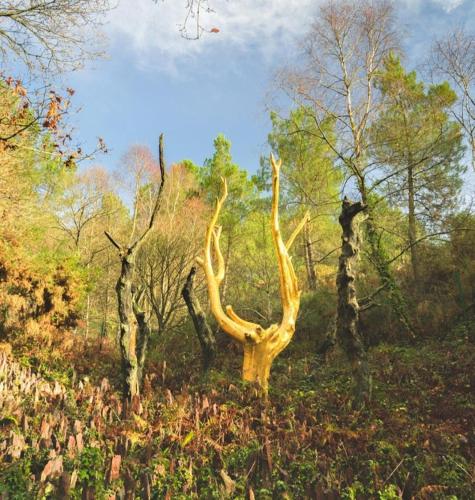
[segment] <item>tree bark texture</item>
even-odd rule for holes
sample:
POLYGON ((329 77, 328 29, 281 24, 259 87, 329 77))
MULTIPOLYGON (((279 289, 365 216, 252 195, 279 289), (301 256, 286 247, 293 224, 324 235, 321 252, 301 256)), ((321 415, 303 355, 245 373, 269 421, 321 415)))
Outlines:
MULTIPOLYGON (((130 402, 139 397, 140 393, 140 386, 148 341, 150 334, 145 316, 135 301, 133 286, 135 263, 138 252, 152 231, 160 205, 165 179, 165 166, 163 150, 163 133, 159 140, 159 163, 161 178, 154 205, 147 227, 133 243, 122 247, 106 230, 105 235, 118 251, 121 264, 121 270, 116 286, 118 305, 119 327, 119 338, 121 357, 123 384, 123 395, 126 402, 130 402)), ((129 407, 125 403, 124 408, 129 407)))
POLYGON ((193 266, 190 271, 185 284, 182 290, 182 295, 191 317, 201 346, 203 366, 204 370, 211 368, 214 363, 216 352, 216 340, 214 334, 207 321, 206 316, 202 309, 199 301, 194 291, 194 280, 196 272, 196 268, 193 266))
POLYGON ((420 275, 419 272, 418 251, 416 243, 417 239, 417 226, 415 210, 415 198, 414 175, 412 164, 408 168, 407 174, 408 188, 408 233, 410 249, 412 269, 413 269, 413 275, 415 283, 418 284, 420 275))
POLYGON ((307 279, 309 290, 314 291, 317 289, 317 278, 314 266, 313 252, 311 238, 310 236, 309 223, 307 222, 304 227, 303 232, 304 246, 305 266, 306 264, 307 279))
POLYGON ((135 252, 128 252, 121 257, 121 272, 116 285, 116 289, 118 300, 119 329, 120 347, 122 364, 123 386, 123 391, 124 397, 128 400, 139 394, 140 385, 139 382, 139 372, 137 354, 137 340, 138 326, 133 307, 133 301, 132 282, 135 264, 135 252))
POLYGON ((338 338, 350 362, 355 384, 355 405, 360 408, 368 401, 370 392, 369 371, 366 351, 358 328, 359 314, 359 306, 356 295, 354 264, 359 251, 359 239, 355 227, 354 217, 366 208, 362 202, 352 202, 345 197, 342 204, 342 210, 339 218, 339 222, 342 228, 342 244, 337 277, 338 304, 336 329, 338 338))
POLYGON ((133 308, 134 314, 137 324, 137 341, 136 352, 138 371, 138 379, 139 387, 143 386, 142 385, 144 373, 144 367, 148 350, 148 345, 151 334, 151 330, 149 324, 149 319, 146 314, 139 305, 140 300, 137 294, 133 294, 133 308))

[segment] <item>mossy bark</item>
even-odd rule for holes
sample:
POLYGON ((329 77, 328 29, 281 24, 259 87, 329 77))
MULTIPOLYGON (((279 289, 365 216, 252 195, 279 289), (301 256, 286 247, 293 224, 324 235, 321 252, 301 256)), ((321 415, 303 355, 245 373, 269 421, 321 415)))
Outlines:
POLYGON ((213 332, 207 321, 206 316, 202 309, 199 301, 194 291, 194 279, 196 272, 196 268, 192 267, 186 281, 185 285, 182 290, 182 296, 188 308, 189 313, 192 319, 200 344, 202 351, 203 369, 208 370, 214 363, 216 352, 216 340, 213 332))
POLYGON ((119 340, 122 364, 123 394, 125 399, 130 400, 135 396, 139 395, 140 388, 139 377, 139 369, 137 355, 137 340, 138 326, 133 307, 132 279, 135 265, 135 253, 131 252, 121 257, 121 272, 116 287, 118 302, 119 328, 119 340))
POLYGON ((420 283, 419 260, 419 254, 417 246, 417 223, 416 216, 415 197, 414 174, 414 170, 411 163, 407 170, 408 196, 408 233, 410 249, 411 261, 413 271, 414 283, 416 286, 420 283))
POLYGON ((342 244, 337 277, 338 303, 336 329, 337 336, 350 362, 355 384, 355 406, 361 408, 369 400, 370 390, 370 382, 367 355, 358 326, 359 320, 359 306, 356 295, 355 279, 356 275, 353 267, 359 251, 359 240, 355 227, 355 216, 366 208, 362 202, 353 202, 345 198, 342 204, 342 210, 339 218, 339 222, 342 228, 342 244))
POLYGON ((415 338, 415 333, 413 325, 408 316, 408 309, 406 301, 390 269, 389 262, 390 259, 381 243, 380 234, 374 219, 374 209, 366 185, 364 177, 359 177, 358 186, 361 196, 362 202, 365 206, 366 219, 363 227, 365 239, 369 248, 368 255, 379 276, 381 284, 384 288, 386 292, 388 300, 398 320, 403 327, 405 331, 411 338, 415 338))
POLYGON ((384 288, 391 307, 400 323, 403 327, 406 333, 413 339, 415 338, 415 333, 413 325, 408 316, 408 307, 405 299, 389 267, 389 258, 381 244, 380 239, 380 235, 376 228, 373 218, 372 210, 366 209, 367 217, 364 227, 365 231, 364 234, 368 243, 369 249, 369 257, 379 276, 381 284, 384 288))
POLYGON ((146 314, 141 308, 139 304, 139 299, 134 294, 133 301, 133 309, 137 324, 137 339, 136 352, 138 372, 138 378, 139 388, 142 386, 144 374, 144 368, 148 350, 148 345, 151 335, 151 331, 149 323, 149 319, 146 314))

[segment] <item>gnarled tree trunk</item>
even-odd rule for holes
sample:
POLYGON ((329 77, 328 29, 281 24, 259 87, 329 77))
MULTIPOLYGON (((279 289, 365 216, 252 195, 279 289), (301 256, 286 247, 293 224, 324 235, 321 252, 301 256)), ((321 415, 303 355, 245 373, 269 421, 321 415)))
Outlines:
POLYGON ((221 208, 227 196, 227 184, 223 178, 224 193, 221 198, 217 200, 216 210, 207 228, 205 239, 205 247, 204 258, 196 259, 204 270, 207 282, 211 310, 222 330, 243 346, 244 355, 242 376, 244 380, 257 383, 266 395, 271 365, 276 356, 287 346, 293 336, 300 303, 300 291, 289 253, 290 247, 308 219, 308 213, 296 228, 285 244, 280 231, 278 210, 279 204, 279 186, 281 161, 275 161, 271 154, 272 178, 272 198, 271 227, 274 246, 276 251, 280 280, 280 290, 283 313, 282 319, 279 325, 272 325, 265 329, 257 324, 240 318, 233 310, 231 306, 227 306, 224 311, 221 303, 220 286, 225 278, 226 271, 224 258, 220 249, 219 243, 221 228, 217 223, 221 208), (212 246, 217 263, 217 272, 213 269, 212 246))
POLYGON ((369 398, 370 386, 369 371, 366 351, 358 328, 359 314, 359 306, 356 295, 354 264, 359 251, 359 240, 355 230, 354 221, 355 216, 366 208, 361 202, 352 202, 345 197, 342 204, 342 210, 339 218, 339 222, 342 228, 342 244, 337 277, 338 302, 336 332, 339 340, 350 362, 355 384, 355 403, 356 407, 362 407, 369 398))
POLYGON ((140 302, 143 295, 143 291, 133 295, 133 310, 137 325, 137 342, 136 347, 137 369, 139 388, 142 385, 144 373, 144 367, 148 350, 148 345, 151 335, 151 331, 149 323, 149 318, 140 306, 140 302))
POLYGON ((118 301, 119 329, 119 340, 121 356, 123 383, 123 395, 127 400, 131 400, 134 396, 138 395, 140 386, 139 381, 137 355, 136 348, 138 327, 135 315, 133 309, 133 303, 132 282, 135 263, 135 253, 127 254, 121 257, 121 273, 116 285, 116 289, 118 301))
POLYGON ((202 309, 199 301, 194 291, 194 280, 196 272, 196 268, 193 266, 190 271, 185 284, 182 290, 182 296, 188 308, 189 313, 192 319, 200 344, 202 351, 203 369, 208 370, 213 365, 216 353, 216 340, 214 334, 207 321, 206 316, 202 309))
POLYGON ((143 373, 143 365, 150 334, 145 316, 136 303, 134 305, 134 295, 133 284, 135 264, 138 252, 153 228, 159 208, 165 180, 165 169, 163 153, 163 133, 159 141, 159 163, 161 175, 160 184, 148 225, 141 235, 130 246, 122 246, 106 231, 105 235, 118 251, 121 262, 121 271, 116 286, 116 290, 118 302, 119 328, 119 337, 123 383, 123 396, 127 403, 140 395, 140 386, 143 373))

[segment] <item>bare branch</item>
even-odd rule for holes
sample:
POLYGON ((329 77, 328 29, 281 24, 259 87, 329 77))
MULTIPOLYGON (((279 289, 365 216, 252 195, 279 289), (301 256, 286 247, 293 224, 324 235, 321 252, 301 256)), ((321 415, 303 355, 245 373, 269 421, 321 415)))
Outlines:
POLYGON ((16 0, 12 2, 0 1, 0 17, 1 21, 0 36, 0 52, 4 64, 19 60, 30 70, 49 74, 74 69, 82 66, 85 60, 102 56, 102 51, 90 48, 98 45, 99 38, 98 29, 102 23, 102 16, 113 7, 112 0, 16 0), (92 38, 95 43, 91 43, 92 38))
POLYGON ((120 253, 122 253, 122 248, 113 238, 108 231, 104 231, 105 236, 106 236, 113 245, 113 246, 117 248, 120 253))

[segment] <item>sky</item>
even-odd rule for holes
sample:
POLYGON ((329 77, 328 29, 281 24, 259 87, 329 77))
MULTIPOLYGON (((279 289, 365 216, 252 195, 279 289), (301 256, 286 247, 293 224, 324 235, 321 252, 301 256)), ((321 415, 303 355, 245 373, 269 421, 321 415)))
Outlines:
MULTIPOLYGON (((166 156, 168 164, 189 158, 199 165, 213 153, 213 139, 222 132, 231 140, 233 159, 242 167, 253 173, 258 168, 260 155, 268 153, 266 142, 270 128, 269 111, 272 106, 272 81, 276 71, 295 56, 298 40, 304 35, 320 0, 208 0, 215 11, 205 15, 201 22, 208 28, 218 28, 220 33, 206 33, 198 40, 187 40, 180 37, 179 26, 183 21, 185 0, 119 0, 118 6, 104 18, 104 28, 108 41, 108 57, 90 64, 84 69, 64 77, 64 83, 75 89, 74 106, 81 109, 73 118, 76 138, 87 148, 94 148, 98 136, 103 137, 110 151, 109 155, 101 155, 94 160, 112 170, 120 166, 120 158, 131 145, 144 143, 156 151, 159 133, 165 133, 166 156)), ((475 21, 475 0, 394 0, 399 7, 407 65, 412 69, 420 63, 430 47, 432 39, 454 26, 464 23, 468 26, 475 21)))

